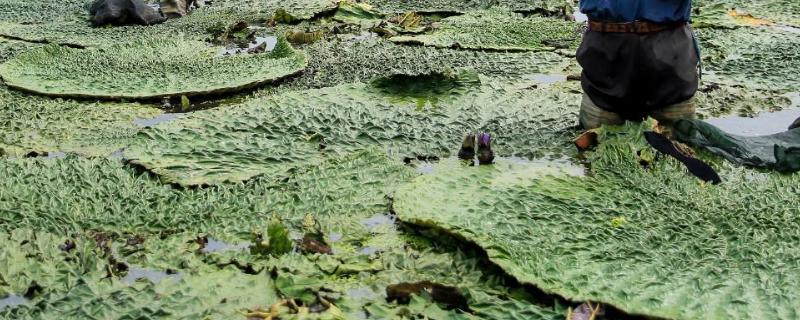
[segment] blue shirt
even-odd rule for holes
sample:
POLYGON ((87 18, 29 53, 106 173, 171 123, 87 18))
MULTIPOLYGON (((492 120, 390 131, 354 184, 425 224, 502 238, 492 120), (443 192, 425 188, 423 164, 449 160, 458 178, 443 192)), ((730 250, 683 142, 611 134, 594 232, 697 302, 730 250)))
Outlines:
POLYGON ((657 23, 665 23, 688 22, 690 18, 691 10, 691 0, 580 0, 580 11, 585 14, 592 20, 600 21, 617 22, 647 21, 657 23))

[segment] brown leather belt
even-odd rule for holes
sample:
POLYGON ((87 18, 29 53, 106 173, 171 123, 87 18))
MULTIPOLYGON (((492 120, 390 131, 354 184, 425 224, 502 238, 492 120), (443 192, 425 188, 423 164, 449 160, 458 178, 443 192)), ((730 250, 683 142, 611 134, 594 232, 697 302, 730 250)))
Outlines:
POLYGON ((616 33, 650 33, 673 29, 686 25, 685 22, 666 24, 660 24, 644 21, 627 22, 623 23, 594 21, 589 21, 588 26, 589 31, 616 33))

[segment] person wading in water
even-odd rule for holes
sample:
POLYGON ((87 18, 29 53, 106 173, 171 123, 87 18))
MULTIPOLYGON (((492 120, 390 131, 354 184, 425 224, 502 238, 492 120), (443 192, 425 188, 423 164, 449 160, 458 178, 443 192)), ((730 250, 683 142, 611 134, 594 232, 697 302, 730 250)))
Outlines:
POLYGON ((695 117, 694 96, 698 88, 699 76, 699 50, 690 24, 691 0, 580 0, 580 10, 589 17, 588 29, 577 52, 577 59, 583 70, 581 82, 584 93, 581 105, 579 119, 581 125, 586 129, 596 128, 603 124, 621 124, 626 120, 640 121, 649 116, 668 126, 680 119, 690 119, 695 117))

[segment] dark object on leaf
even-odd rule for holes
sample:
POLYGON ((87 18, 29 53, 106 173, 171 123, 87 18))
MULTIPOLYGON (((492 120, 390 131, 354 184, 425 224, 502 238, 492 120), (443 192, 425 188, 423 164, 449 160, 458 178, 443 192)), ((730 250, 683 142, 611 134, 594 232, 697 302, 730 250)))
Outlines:
POLYGON ((66 243, 59 245, 59 249, 63 251, 68 252, 76 248, 76 243, 72 240, 71 239, 66 241, 64 242, 66 243))
POLYGON ((95 0, 90 8, 90 13, 92 17, 91 21, 94 26, 115 25, 124 25, 135 24, 147 26, 164 22, 167 19, 161 15, 157 10, 147 5, 141 0, 95 0))
POLYGON ((721 179, 714 169, 704 162, 695 158, 688 156, 676 148, 672 141, 663 135, 662 134, 650 131, 644 133, 647 142, 658 151, 673 157, 685 165, 690 172, 697 177, 706 182, 717 184, 721 183, 721 179))
POLYGON ((470 160, 474 159, 475 155, 475 134, 470 134, 465 137, 460 150, 458 154, 458 158, 462 160, 470 160))
POLYGON ((400 304, 409 304, 412 295, 420 295, 423 291, 430 295, 433 301, 445 305, 447 309, 460 309, 465 311, 469 310, 467 300, 458 288, 439 284, 428 281, 423 281, 414 283, 401 283, 387 286, 386 290, 387 298, 387 302, 391 302, 395 301, 400 304))
POLYGON ((605 315, 605 311, 601 304, 589 302, 587 301, 576 308, 570 311, 569 315, 567 320, 593 320, 605 315))
POLYGON ((482 133, 478 135, 478 159, 480 165, 488 165, 493 163, 495 157, 493 152, 491 148, 491 136, 487 133, 482 133))
POLYGON ((332 254, 332 249, 322 241, 317 239, 307 233, 302 239, 298 241, 300 249, 303 253, 308 253, 315 254, 313 253, 326 254, 332 254))
POLYGON ((800 118, 799 116, 788 128, 788 130, 792 130, 795 129, 800 128, 800 118))
POLYGON ((800 171, 800 127, 772 135, 750 137, 730 134, 708 123, 698 120, 681 120, 675 123, 674 136, 680 141, 699 147, 705 148, 710 152, 717 154, 736 164, 768 169, 788 173, 800 171))
POLYGON ((598 135, 596 130, 590 130, 583 133, 577 138, 573 141, 576 147, 579 151, 584 151, 594 147, 598 144, 598 135))

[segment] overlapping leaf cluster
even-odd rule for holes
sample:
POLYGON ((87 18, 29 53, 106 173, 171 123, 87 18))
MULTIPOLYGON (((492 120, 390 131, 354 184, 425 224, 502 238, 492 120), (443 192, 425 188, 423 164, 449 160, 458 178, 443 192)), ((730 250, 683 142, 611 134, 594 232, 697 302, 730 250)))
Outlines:
POLYGON ((385 194, 412 176, 409 169, 389 159, 379 149, 339 157, 314 167, 305 167, 281 182, 264 178, 245 184, 202 189, 180 190, 163 186, 145 176, 138 176, 116 161, 73 158, 50 160, 0 160, 4 178, 0 199, 3 220, 0 240, 6 249, 0 257, 0 290, 22 295, 35 283, 39 288, 25 305, 0 311, 0 315, 18 318, 36 318, 56 314, 71 317, 163 314, 174 317, 226 317, 257 308, 266 311, 279 297, 313 301, 319 296, 327 298, 349 318, 367 315, 378 318, 418 315, 461 318, 490 317, 505 314, 531 319, 558 319, 555 310, 534 305, 523 296, 510 292, 504 280, 482 271, 478 260, 459 253, 439 253, 429 250, 424 240, 408 242, 382 214, 389 209, 385 194), (293 253, 275 257, 255 255, 232 246, 205 251, 195 238, 206 236, 237 243, 263 228, 277 214, 295 233, 308 231, 309 218, 336 251, 336 256, 293 253), (388 284, 427 280, 458 286, 467 295, 473 314, 446 310, 421 296, 408 306, 385 302, 385 288, 388 284), (159 273, 163 279, 142 279, 131 283, 132 277, 141 271, 159 273), (120 268, 118 262, 124 262, 129 268, 120 268), (111 202, 106 199, 126 199, 111 202))
POLYGON ((529 166, 501 164, 491 167, 464 167, 457 164, 444 164, 435 168, 433 174, 419 178, 396 194, 395 208, 401 220, 436 226, 468 238, 487 250, 490 259, 519 279, 571 299, 601 301, 631 313, 671 318, 745 318, 786 319, 796 317, 800 311, 794 302, 800 295, 797 278, 793 276, 797 267, 798 251, 796 223, 799 175, 762 174, 721 164, 724 183, 715 187, 700 183, 672 159, 655 157, 640 135, 647 124, 604 130, 599 147, 592 155, 592 176, 577 177, 529 166))
POLYGON ((193 114, 141 133, 132 147, 125 152, 126 158, 158 174, 166 181, 185 185, 214 184, 226 181, 241 181, 260 174, 273 174, 290 169, 298 164, 317 161, 326 154, 378 145, 397 158, 425 156, 442 157, 455 153, 465 133, 482 130, 493 132, 498 138, 497 150, 506 154, 541 155, 562 150, 573 132, 575 109, 568 107, 578 96, 573 83, 536 89, 521 89, 488 80, 483 85, 470 71, 448 77, 440 75, 389 79, 394 85, 360 84, 291 92, 249 100, 237 106, 193 114), (413 86, 418 81, 428 85, 413 86))

